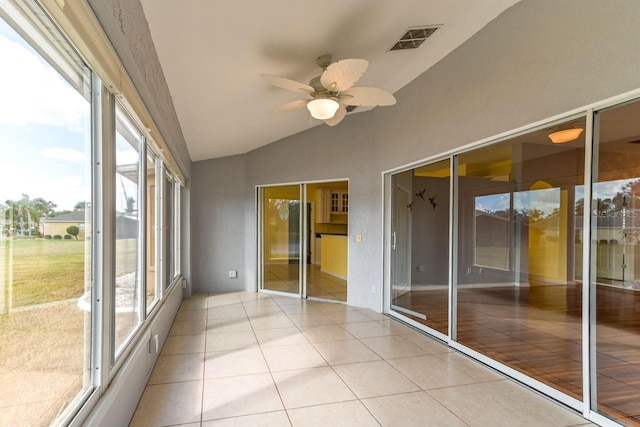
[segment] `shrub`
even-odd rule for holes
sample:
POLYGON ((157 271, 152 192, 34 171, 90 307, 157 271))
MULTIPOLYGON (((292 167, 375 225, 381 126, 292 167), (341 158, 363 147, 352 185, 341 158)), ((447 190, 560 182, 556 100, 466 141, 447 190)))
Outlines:
MULTIPOLYGON (((67 226, 66 232, 70 235, 76 238, 77 240, 77 237, 80 231, 79 227, 73 225, 68 227, 67 226)), ((66 236, 65 237, 66 239, 66 236)))
POLYGON ((71 240, 72 238, 72 236, 68 234, 66 234, 65 236, 64 234, 64 239, 67 240, 71 240))
POLYGON ((60 235, 55 235, 54 234, 53 239, 58 240, 62 239, 62 236, 60 235))
POLYGON ((44 238, 47 239, 52 239, 52 236, 50 235, 45 235, 44 238))

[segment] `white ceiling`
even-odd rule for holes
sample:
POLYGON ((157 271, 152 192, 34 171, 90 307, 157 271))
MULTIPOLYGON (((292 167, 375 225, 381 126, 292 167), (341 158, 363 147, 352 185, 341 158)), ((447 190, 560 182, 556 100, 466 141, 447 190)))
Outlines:
POLYGON ((518 0, 404 0, 400 1, 378 0, 234 0, 189 0, 177 1, 141 0, 154 42, 192 160, 195 161, 244 153, 317 125, 326 126, 318 121, 311 122, 306 109, 273 114, 268 111, 280 105, 303 97, 269 85, 260 78, 261 73, 274 74, 306 83, 322 71, 315 64, 316 57, 330 53, 334 59, 361 58, 369 61, 369 68, 357 86, 376 86, 395 93, 453 50, 518 0), (388 51, 408 27, 443 25, 416 50, 388 51))

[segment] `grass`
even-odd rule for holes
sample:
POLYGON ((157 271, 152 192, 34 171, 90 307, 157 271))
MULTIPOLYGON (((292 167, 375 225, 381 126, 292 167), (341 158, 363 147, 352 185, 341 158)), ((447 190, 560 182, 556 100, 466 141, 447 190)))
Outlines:
POLYGON ((80 297, 84 291, 85 261, 85 242, 80 240, 2 239, 0 243, 0 271, 2 275, 1 279, 5 286, 4 293, 10 287, 12 304, 14 308, 80 297))
MULTIPOLYGON (((13 308, 22 307, 77 298, 85 292, 85 277, 90 278, 90 267, 89 262, 87 241, 79 240, 6 239, 0 239, 0 292, 5 292, 5 297, 9 297, 9 289, 13 308)), ((117 241, 116 271, 119 275, 134 271, 136 267, 136 239, 124 239, 117 241)))

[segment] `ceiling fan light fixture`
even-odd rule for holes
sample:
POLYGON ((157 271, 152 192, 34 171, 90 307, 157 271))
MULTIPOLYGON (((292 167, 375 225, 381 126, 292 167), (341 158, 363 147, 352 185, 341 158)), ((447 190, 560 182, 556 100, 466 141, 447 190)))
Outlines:
POLYGON ((566 143, 577 139, 581 135, 584 130, 583 128, 572 128, 570 129, 566 129, 554 132, 548 135, 552 142, 556 144, 566 143))
POLYGON ((311 114, 313 118, 320 120, 324 120, 331 119, 335 114, 339 107, 339 103, 335 100, 331 98, 316 98, 307 103, 307 108, 311 114))

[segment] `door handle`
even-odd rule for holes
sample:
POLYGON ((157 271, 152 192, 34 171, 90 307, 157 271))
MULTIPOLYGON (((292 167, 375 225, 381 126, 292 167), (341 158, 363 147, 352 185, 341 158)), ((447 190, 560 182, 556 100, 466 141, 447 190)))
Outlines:
POLYGON ((395 250, 396 248, 396 233, 394 230, 392 233, 392 250, 395 250))

